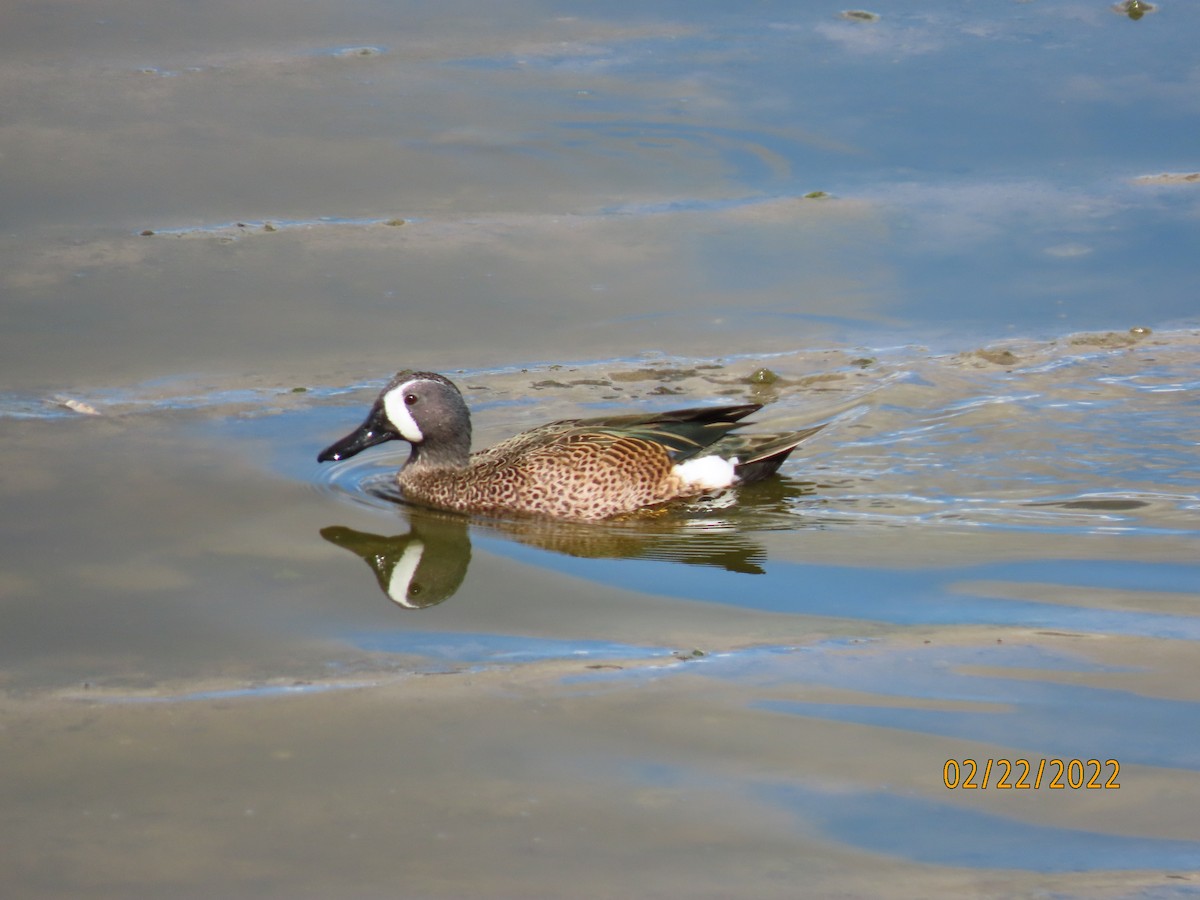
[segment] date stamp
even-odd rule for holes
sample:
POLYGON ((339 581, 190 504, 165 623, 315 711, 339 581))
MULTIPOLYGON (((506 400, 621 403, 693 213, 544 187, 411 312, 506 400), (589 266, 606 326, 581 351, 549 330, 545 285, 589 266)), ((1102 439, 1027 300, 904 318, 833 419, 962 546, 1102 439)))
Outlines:
POLYGON ((1037 790, 1044 787, 1053 790, 1112 790, 1120 788, 1119 777, 1120 765, 1117 759, 1043 759, 1032 762, 1026 758, 1007 759, 1001 758, 980 760, 965 758, 960 760, 948 759, 943 768, 943 783, 947 789, 1037 790))

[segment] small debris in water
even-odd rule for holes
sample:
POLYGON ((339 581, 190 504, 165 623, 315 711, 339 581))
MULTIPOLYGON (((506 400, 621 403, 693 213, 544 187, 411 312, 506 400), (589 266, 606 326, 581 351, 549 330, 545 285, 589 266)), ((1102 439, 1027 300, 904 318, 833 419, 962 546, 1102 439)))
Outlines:
POLYGON ((145 229, 140 232, 140 236, 152 236, 156 233, 150 229, 145 229))
POLYGON ((292 387, 291 392, 294 393, 304 393, 308 391, 308 388, 303 386, 292 387))
POLYGON ((396 217, 398 218, 392 218, 386 221, 384 225, 391 227, 398 227, 406 225, 407 221, 403 218, 396 217))
POLYGON ((57 396, 52 399, 59 405, 74 412, 84 415, 97 416, 102 415, 96 408, 85 402, 71 398, 57 396))
POLYGON ((361 58, 370 57, 383 54, 385 51, 382 47, 366 46, 352 47, 341 48, 333 52, 333 56, 341 58, 350 58, 357 57, 361 58))
POLYGON ((881 18, 879 14, 863 10, 845 10, 840 13, 841 18, 851 21, 876 23, 881 18))
POLYGON ((1136 336, 1141 337, 1147 336, 1153 333, 1151 328, 1143 326, 1134 326, 1129 329, 1129 333, 1136 336))
POLYGON ((845 381, 847 376, 843 373, 833 372, 835 373, 822 373, 803 377, 793 382, 801 387, 807 388, 812 387, 816 390, 830 390, 833 388, 822 388, 813 386, 827 383, 845 381))
POLYGON ((1084 634, 1076 632, 1053 631, 1049 630, 1037 631, 1038 635, 1046 636, 1080 638, 1085 636, 1084 634))
POLYGON ((708 655, 705 651, 698 649, 694 649, 689 652, 685 651, 680 651, 673 654, 676 659, 683 661, 687 661, 702 658, 708 655))
POLYGON ((641 369, 610 373, 610 378, 617 382, 627 382, 647 380, 662 382, 678 381, 697 376, 699 372, 698 368, 639 368, 641 369))
POLYGON ((1141 336, 1132 331, 1128 333, 1113 332, 1077 335, 1070 338, 1069 343, 1074 346, 1093 346, 1107 348, 1118 348, 1131 346, 1137 342, 1141 336))
POLYGON ((761 385, 768 385, 776 383, 780 377, 773 371, 764 367, 758 369, 750 375, 748 380, 750 384, 761 385))
POLYGON ((862 357, 851 360, 850 364, 862 368, 866 368, 873 365, 878 361, 874 358, 866 357, 862 357))
POLYGON ((987 362, 997 365, 1004 366, 1010 366, 1019 362, 1019 358, 1011 351, 1007 349, 995 349, 981 348, 973 352, 972 355, 987 362))
POLYGON ((824 191, 816 190, 803 195, 804 199, 822 200, 831 198, 830 194, 824 191))
POLYGON ((269 222, 265 222, 263 226, 263 232, 275 232, 278 230, 276 226, 269 222))
POLYGON ((1191 184, 1200 183, 1200 172, 1192 172, 1190 173, 1162 173, 1154 175, 1141 175, 1132 179, 1133 184, 1191 184))
POLYGON ((1119 14, 1125 15, 1132 20, 1137 21, 1146 14, 1156 11, 1156 7, 1145 0, 1123 0, 1125 1, 1114 5, 1112 9, 1119 14))

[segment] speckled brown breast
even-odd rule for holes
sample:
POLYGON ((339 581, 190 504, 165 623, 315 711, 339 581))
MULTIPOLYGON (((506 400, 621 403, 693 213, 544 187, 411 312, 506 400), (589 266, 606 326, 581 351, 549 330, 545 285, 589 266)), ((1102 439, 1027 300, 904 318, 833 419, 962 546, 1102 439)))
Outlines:
POLYGON ((466 469, 406 467, 397 476, 408 500, 427 505, 471 513, 521 513, 580 519, 598 519, 635 511, 681 497, 684 485, 673 471, 674 465, 664 446, 645 439, 595 431, 568 430, 556 435, 554 426, 547 426, 518 436, 472 456, 466 469))

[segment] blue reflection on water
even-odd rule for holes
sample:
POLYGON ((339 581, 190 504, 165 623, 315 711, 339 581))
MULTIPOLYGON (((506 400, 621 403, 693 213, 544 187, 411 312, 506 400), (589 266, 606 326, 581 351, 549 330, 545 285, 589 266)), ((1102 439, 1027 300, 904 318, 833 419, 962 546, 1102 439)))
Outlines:
POLYGON ((982 624, 1200 640, 1200 617, 1070 606, 1052 603, 968 595, 954 591, 953 585, 967 581, 1033 582, 1084 588, 1179 592, 1192 586, 1200 593, 1200 564, 1098 560, 1034 560, 915 570, 771 562, 763 574, 753 576, 649 560, 592 560, 567 557, 494 539, 476 536, 475 540, 492 552, 537 566, 631 590, 767 611, 888 622, 905 625, 982 624))
POLYGON ((405 631, 373 631, 347 635, 346 639, 362 650, 419 656, 431 659, 470 663, 523 663, 554 659, 618 659, 642 659, 670 655, 670 649, 648 647, 597 640, 566 640, 484 633, 405 631))
POLYGON ((1063 759, 1116 758, 1122 763, 1200 770, 1200 703, 1162 698, 1093 686, 1067 683, 1067 675, 1119 674, 1128 670, 1098 664, 1083 657, 1020 644, 947 645, 942 641, 929 645, 894 647, 870 641, 854 643, 842 641, 796 648, 760 648, 716 654, 679 665, 581 673, 563 679, 567 684, 667 678, 684 672, 729 682, 769 694, 749 703, 754 708, 777 714, 887 728, 1014 748, 1009 758, 1021 755, 1063 759), (782 699, 768 695, 776 689, 800 689, 819 687, 854 692, 861 699, 847 704, 782 699), (971 704, 971 709, 938 707, 971 704))
MULTIPOLYGON (((621 3, 588 14, 647 26, 646 31, 517 57, 511 53, 460 60, 454 65, 515 72, 543 86, 552 105, 570 76, 587 112, 552 118, 536 136, 567 164, 598 157, 660 162, 676 168, 681 157, 720 160, 722 196, 794 197, 814 189, 866 201, 887 219, 887 237, 874 240, 865 233, 853 244, 866 262, 892 266, 897 280, 894 312, 900 320, 928 328, 1019 327, 1024 330, 1129 326, 1131 314, 1152 324, 1196 319, 1188 265, 1197 241, 1197 193, 1189 187, 1132 183, 1137 176, 1194 167, 1198 86, 1192 45, 1200 17, 1197 4, 1177 4, 1135 23, 1101 3, 1087 9, 1014 3, 985 7, 890 3, 877 23, 845 22, 834 9, 772 7, 730 16, 723 5, 655 2, 652 15, 662 26, 656 34, 642 5, 633 13, 621 3), (628 88, 639 83, 666 87, 646 94, 628 88), (671 15, 688 25, 670 27, 671 15)), ((755 255, 753 242, 734 247, 715 244, 697 258, 714 284, 730 273, 780 285, 797 283, 796 256, 813 242, 811 235, 788 248, 755 255)), ((674 209, 706 198, 683 198, 674 209)))
POLYGON ((933 864, 1050 872, 1098 870, 1179 869, 1188 870, 1200 867, 1200 842, 1100 833, 1035 824, 980 810, 967 809, 918 797, 907 797, 885 792, 827 792, 791 784, 764 784, 755 792, 769 802, 787 807, 805 822, 815 821, 829 836, 863 849, 933 864))
POLYGON ((795 654, 774 676, 778 678, 856 691, 868 696, 954 703, 992 704, 992 709, 952 710, 921 706, 819 703, 768 698, 756 702, 757 708, 790 715, 856 723, 983 742, 1061 758, 1116 758, 1125 763, 1200 769, 1200 704, 1030 676, 1037 672, 1094 673, 1107 670, 1087 660, 1016 644, 972 647, 937 646, 880 651, 867 649, 795 654), (971 669, 1000 670, 984 674, 971 669))
MULTIPOLYGON (((956 711, 764 700, 754 705, 768 711, 818 719, 847 722, 1020 748, 1027 757, 1035 747, 1038 755, 1064 759, 1114 758, 1123 762, 1200 771, 1200 704, 1087 687, 1003 679, 970 679, 977 692, 991 692, 992 703, 1013 705, 1013 711, 962 712, 956 711)), ((876 672, 890 679, 903 675, 876 672)), ((943 670, 936 677, 948 678, 943 670)), ((897 689, 889 686, 884 690, 889 693, 897 689)))

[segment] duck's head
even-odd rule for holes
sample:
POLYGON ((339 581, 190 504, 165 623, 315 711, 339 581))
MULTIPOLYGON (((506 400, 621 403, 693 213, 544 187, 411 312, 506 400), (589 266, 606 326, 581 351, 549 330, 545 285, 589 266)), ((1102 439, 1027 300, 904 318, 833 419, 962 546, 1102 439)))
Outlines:
POLYGON ((345 460, 370 447, 391 440, 402 439, 412 444, 414 460, 420 454, 424 462, 444 464, 465 464, 469 455, 471 427, 468 409, 459 389, 445 377, 434 373, 405 371, 396 375, 383 390, 372 406, 363 424, 355 431, 321 451, 317 462, 345 460))

